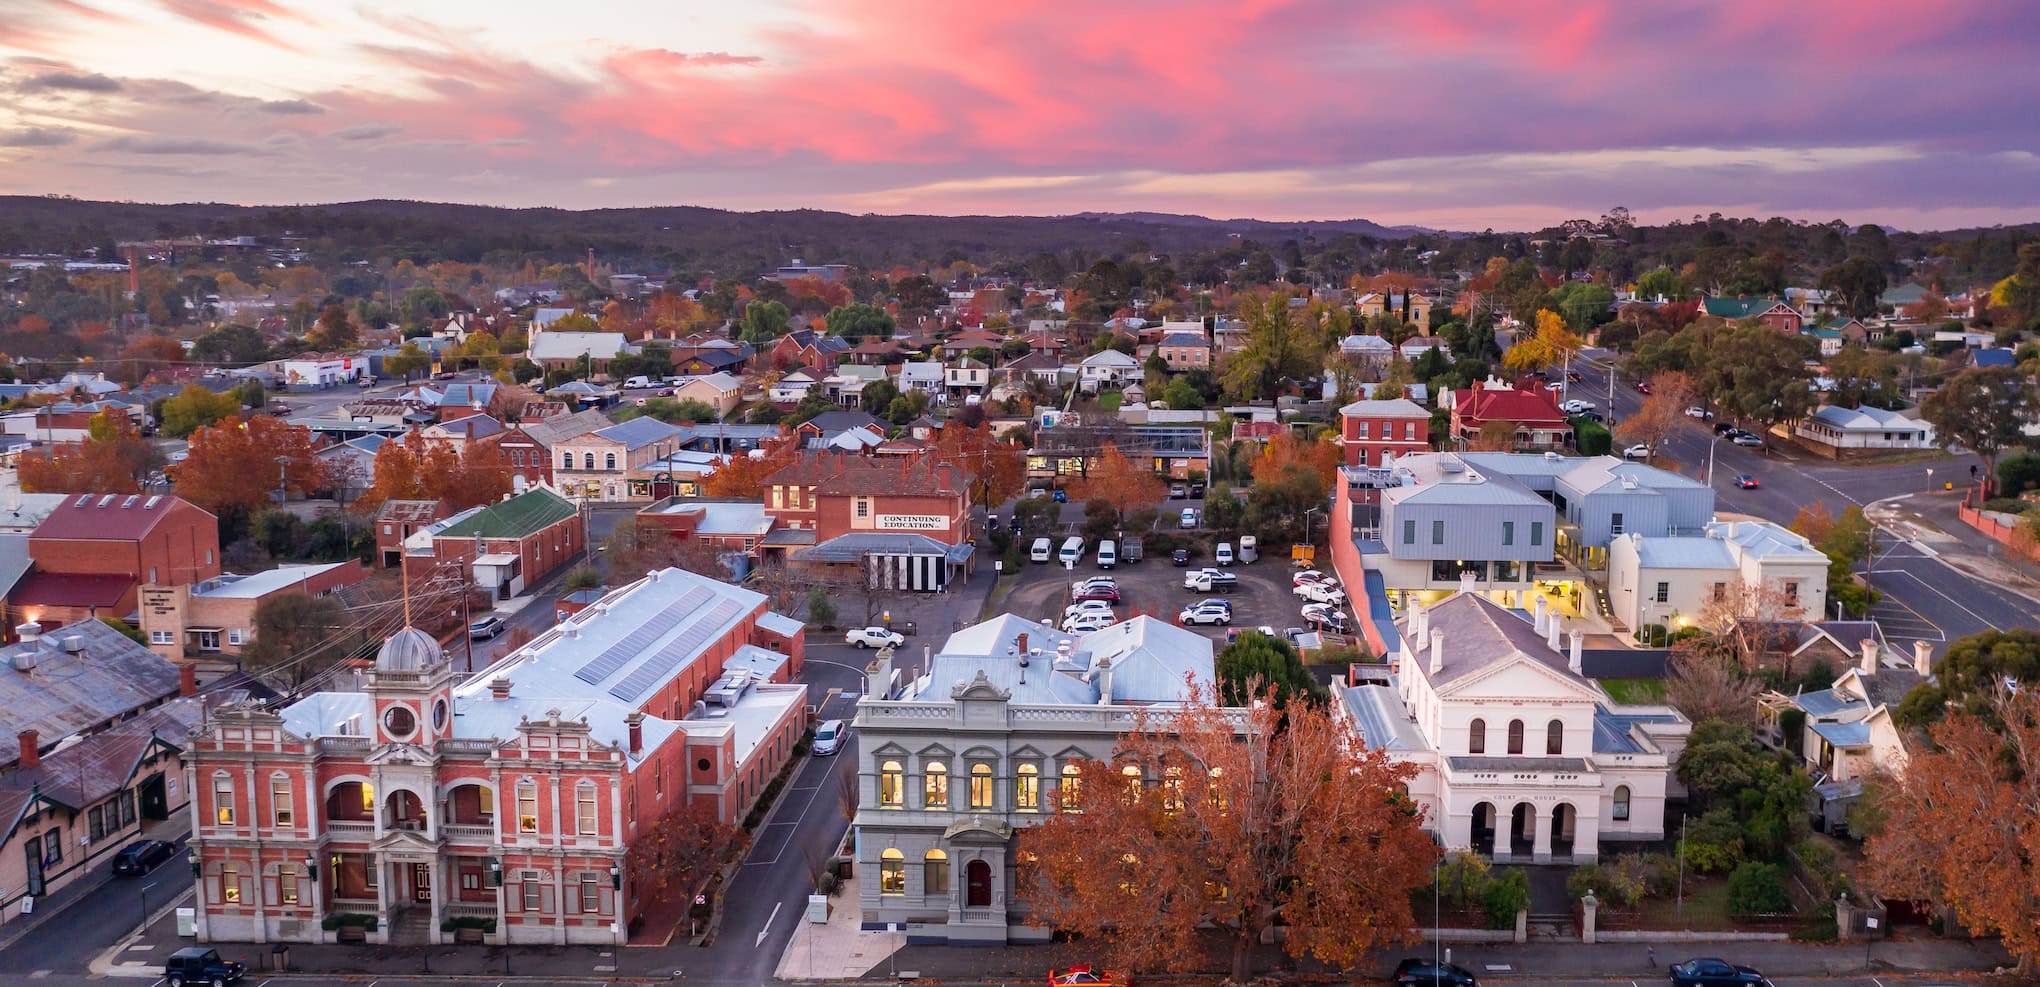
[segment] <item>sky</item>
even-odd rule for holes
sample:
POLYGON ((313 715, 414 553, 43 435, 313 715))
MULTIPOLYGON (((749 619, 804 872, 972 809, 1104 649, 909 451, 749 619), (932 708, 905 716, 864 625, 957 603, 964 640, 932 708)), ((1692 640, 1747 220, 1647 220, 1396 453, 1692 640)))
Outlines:
POLYGON ((1930 229, 2040 221, 2040 2, 2004 0, 1036 0, 1013 4, 944 0, 428 0, 0 0, 0 193, 164 202, 310 203, 387 198, 578 208, 655 205, 967 215, 1150 211, 1278 220, 1359 218, 1450 229, 1528 230, 1625 206, 1646 223, 1716 212, 1930 229))

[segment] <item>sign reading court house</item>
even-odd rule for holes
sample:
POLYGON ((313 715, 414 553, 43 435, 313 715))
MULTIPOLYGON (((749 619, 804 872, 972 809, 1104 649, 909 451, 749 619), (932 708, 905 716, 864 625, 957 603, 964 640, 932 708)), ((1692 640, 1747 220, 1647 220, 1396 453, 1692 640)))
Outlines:
POLYGON ((910 515, 889 514, 877 516, 877 527, 882 530, 902 530, 919 531, 944 530, 949 527, 949 518, 939 515, 910 515))

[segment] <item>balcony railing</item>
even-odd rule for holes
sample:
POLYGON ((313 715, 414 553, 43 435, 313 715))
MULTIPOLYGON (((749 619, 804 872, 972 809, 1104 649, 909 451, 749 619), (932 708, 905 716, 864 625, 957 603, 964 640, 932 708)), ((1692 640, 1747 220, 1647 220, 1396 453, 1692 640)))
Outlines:
POLYGON ((327 823, 325 831, 328 839, 365 842, 373 838, 374 826, 372 822, 364 821, 333 821, 327 823))
POLYGON ((497 831, 494 824, 478 822, 448 823, 441 827, 446 840, 453 842, 489 844, 495 842, 497 831))
POLYGON ((494 903, 474 902, 449 902, 444 906, 443 913, 446 918, 494 919, 498 917, 497 907, 494 903))
POLYGON ((348 736, 319 737, 318 742, 319 752, 323 754, 364 754, 370 750, 372 745, 371 738, 348 736))
POLYGON ((435 747, 440 754, 470 754, 489 755, 494 754, 497 748, 497 742, 489 739, 447 738, 439 741, 435 747))

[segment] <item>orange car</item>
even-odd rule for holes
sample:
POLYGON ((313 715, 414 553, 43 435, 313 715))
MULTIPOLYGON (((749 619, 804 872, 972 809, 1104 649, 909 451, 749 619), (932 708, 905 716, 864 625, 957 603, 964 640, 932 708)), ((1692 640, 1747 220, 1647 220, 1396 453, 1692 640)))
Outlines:
POLYGON ((1065 971, 1058 973, 1052 969, 1048 979, 1049 987, 1129 987, 1129 980, 1118 976, 1110 972, 1095 972, 1090 965, 1074 965, 1065 971))

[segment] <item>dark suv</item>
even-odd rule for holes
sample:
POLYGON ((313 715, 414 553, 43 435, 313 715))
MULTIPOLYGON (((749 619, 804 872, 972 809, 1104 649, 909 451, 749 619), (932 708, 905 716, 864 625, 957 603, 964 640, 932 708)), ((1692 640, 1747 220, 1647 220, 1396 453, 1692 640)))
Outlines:
POLYGON ((215 949, 201 947, 188 947, 179 950, 166 959, 164 974, 168 987, 182 987, 186 984, 208 984, 212 987, 221 987, 241 979, 245 973, 245 967, 241 962, 224 960, 215 949))
POLYGON ((124 847, 114 858, 112 868, 114 874, 122 876, 140 876, 148 873, 161 864, 173 858, 177 852, 176 845, 160 840, 143 839, 124 847))
POLYGON ((1433 962, 1414 958, 1406 958, 1398 964, 1393 978, 1398 987, 1478 987, 1475 976, 1469 971, 1454 964, 1433 962))

